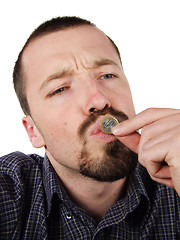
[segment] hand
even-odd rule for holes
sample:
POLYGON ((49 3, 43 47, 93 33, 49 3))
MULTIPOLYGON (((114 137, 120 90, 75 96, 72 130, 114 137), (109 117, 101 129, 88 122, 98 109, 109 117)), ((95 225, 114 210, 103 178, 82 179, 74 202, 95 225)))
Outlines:
POLYGON ((153 109, 148 109, 140 113, 134 117, 123 122, 114 127, 112 131, 115 136, 124 144, 129 148, 138 154, 138 158, 140 163, 146 168, 150 175, 152 179, 158 182, 166 185, 170 187, 175 189, 180 197, 180 110, 172 109, 155 109, 151 108, 153 109), (141 129, 141 136, 137 131, 141 129))

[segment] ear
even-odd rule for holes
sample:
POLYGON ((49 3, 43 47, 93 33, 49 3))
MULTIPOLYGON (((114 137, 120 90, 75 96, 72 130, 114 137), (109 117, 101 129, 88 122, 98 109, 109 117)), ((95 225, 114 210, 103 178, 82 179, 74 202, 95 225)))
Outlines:
POLYGON ((37 148, 41 148, 41 147, 45 146, 45 143, 43 138, 36 126, 32 118, 28 115, 28 116, 23 117, 22 121, 28 135, 31 142, 33 146, 33 147, 37 148))

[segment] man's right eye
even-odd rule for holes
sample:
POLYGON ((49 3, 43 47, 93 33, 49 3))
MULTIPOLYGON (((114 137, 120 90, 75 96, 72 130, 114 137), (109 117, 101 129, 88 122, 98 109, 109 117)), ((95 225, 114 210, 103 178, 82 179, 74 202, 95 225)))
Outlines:
POLYGON ((59 88, 51 93, 50 92, 49 97, 52 97, 56 95, 62 94, 62 92, 63 92, 67 89, 69 88, 67 87, 62 87, 60 88, 59 88))

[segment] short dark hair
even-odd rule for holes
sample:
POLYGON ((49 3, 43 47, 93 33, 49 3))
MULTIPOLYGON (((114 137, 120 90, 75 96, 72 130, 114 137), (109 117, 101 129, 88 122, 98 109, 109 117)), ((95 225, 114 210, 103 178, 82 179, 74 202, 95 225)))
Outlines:
MULTIPOLYGON (((30 115, 31 115, 30 109, 26 95, 25 89, 26 85, 25 76, 23 72, 22 61, 22 56, 25 49, 29 44, 31 42, 35 39, 46 34, 66 29, 83 25, 89 25, 95 27, 96 27, 96 25, 89 21, 75 16, 66 16, 64 17, 60 17, 54 18, 43 23, 33 31, 27 40, 21 51, 18 56, 17 60, 14 67, 13 76, 13 83, 15 91, 20 103, 22 109, 25 114, 30 115)), ((117 47, 111 38, 110 38, 106 35, 111 42, 115 48, 119 56, 121 63, 121 59, 119 51, 117 47)))

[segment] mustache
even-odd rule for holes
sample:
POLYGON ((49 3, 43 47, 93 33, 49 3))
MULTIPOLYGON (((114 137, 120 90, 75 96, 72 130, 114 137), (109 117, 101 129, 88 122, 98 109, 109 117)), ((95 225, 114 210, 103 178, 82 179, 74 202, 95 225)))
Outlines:
POLYGON ((83 123, 79 126, 78 131, 78 135, 82 138, 84 135, 89 126, 95 122, 100 116, 104 115, 109 114, 117 118, 119 122, 121 122, 128 119, 128 117, 124 112, 120 111, 117 110, 111 107, 109 107, 105 106, 105 108, 101 110, 97 110, 96 112, 91 113, 83 123))

